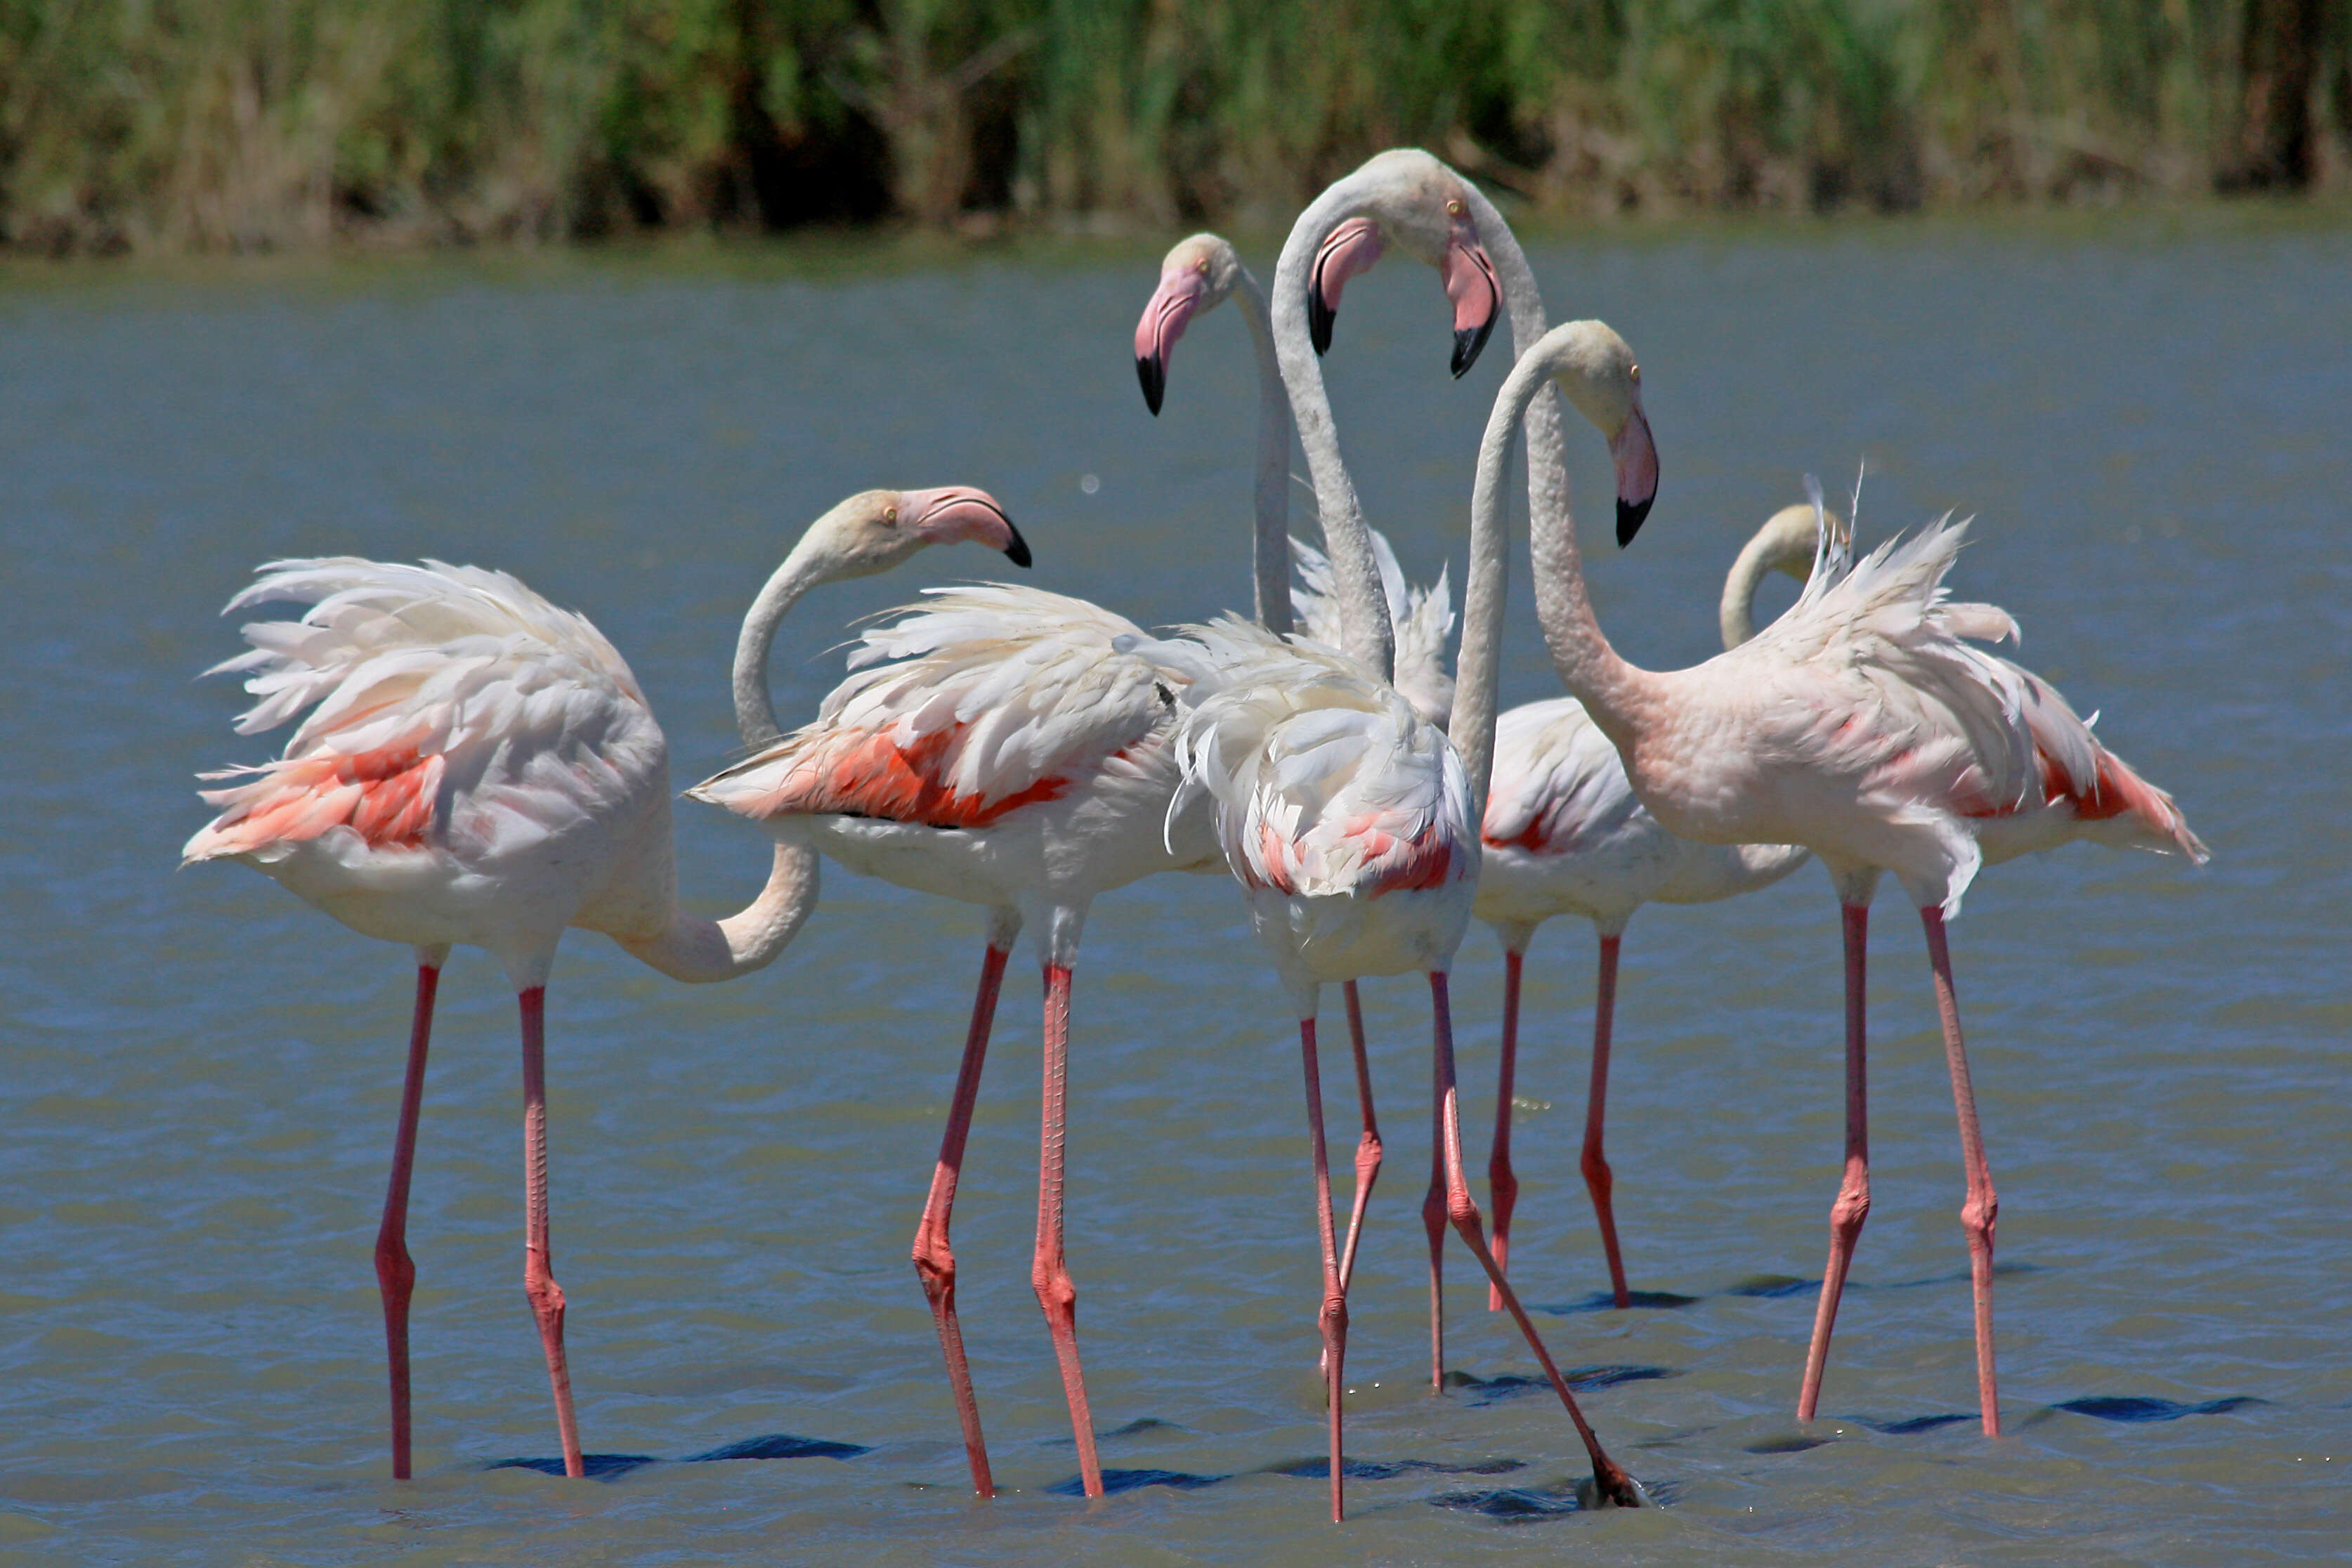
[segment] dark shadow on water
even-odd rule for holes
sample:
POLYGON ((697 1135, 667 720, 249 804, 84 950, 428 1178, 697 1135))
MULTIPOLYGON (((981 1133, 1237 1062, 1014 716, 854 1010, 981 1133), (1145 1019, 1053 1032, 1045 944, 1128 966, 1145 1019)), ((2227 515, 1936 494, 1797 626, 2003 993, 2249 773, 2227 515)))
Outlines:
POLYGON ((1745 1451, 1752 1454, 1768 1455, 1802 1452, 1835 1442, 1833 1437, 1791 1434, 1784 1436, 1770 1437, 1745 1446, 1745 1451))
POLYGON ((1885 1421, 1852 1415, 1840 1418, 1851 1421, 1884 1435, 1906 1436, 1937 1430, 1948 1426, 1978 1420, 1974 1414, 1946 1413, 1885 1421))
MULTIPOLYGON (((1379 1462, 1347 1458, 1341 1464, 1345 1479, 1373 1481, 1392 1479, 1411 1474, 1474 1475, 1489 1476, 1512 1473, 1526 1468, 1526 1462, 1504 1458, 1464 1466, 1421 1460, 1379 1462)), ((1328 1477, 1328 1458, 1318 1457, 1286 1465, 1269 1467, 1263 1472, 1320 1480, 1328 1477)))
MULTIPOLYGON (((1617 1310, 1613 1292, 1600 1290, 1580 1299, 1559 1303, 1535 1304, 1537 1310, 1560 1316, 1617 1310)), ((1696 1304, 1705 1298, 1664 1291, 1631 1290, 1627 1309, 1677 1310, 1696 1304)))
MULTIPOLYGON (((1198 1490, 1234 1479, 1229 1475, 1210 1475, 1156 1468, 1105 1468, 1101 1471, 1105 1495, 1115 1495, 1149 1487, 1165 1487, 1181 1490, 1198 1490)), ((1083 1497, 1083 1478, 1074 1477, 1045 1489, 1055 1495, 1083 1497)))
MULTIPOLYGON (((1159 1432, 1183 1433, 1190 1430, 1176 1423, 1155 1417, 1139 1417, 1115 1428, 1097 1431, 1097 1442, 1103 1442, 1159 1432)), ((1039 1440, 1040 1446, 1065 1447, 1075 1447, 1075 1436, 1066 1434, 1039 1440)))
POLYGON ((1748 1277, 1727 1289, 1725 1295, 1755 1299, 1778 1299, 1816 1293, 1820 1285, 1820 1279, 1772 1275, 1748 1277))
MULTIPOLYGON (((587 1454, 583 1456, 585 1479, 611 1481, 641 1468, 662 1462, 657 1457, 646 1455, 587 1454)), ((563 1461, 559 1458, 520 1458, 489 1463, 483 1468, 487 1470, 523 1469, 559 1478, 565 1475, 563 1461)))
POLYGON ((867 1446, 831 1440, 803 1437, 788 1434, 769 1434, 748 1438, 685 1458, 685 1463, 810 1458, 851 1459, 873 1451, 867 1446))
MULTIPOLYGON (((1535 1392, 1549 1392, 1550 1384, 1539 1375, 1507 1373, 1486 1379, 1456 1369, 1446 1373, 1446 1387, 1466 1391, 1471 1405, 1484 1406, 1535 1392)), ((1613 1387, 1623 1384, 1680 1376, 1679 1370, 1652 1365, 1601 1365, 1569 1369, 1562 1374, 1572 1391, 1580 1393, 1613 1387)))
POLYGON ((2185 1416, 2225 1414, 2245 1406, 2268 1403, 2255 1396, 2230 1396, 2190 1405, 2161 1398, 2136 1396, 2092 1396, 2059 1403, 2053 1408, 2116 1423, 2137 1424, 2172 1421, 2185 1416))
POLYGON ((1474 1513, 1507 1524, 1528 1524, 1582 1512, 1585 1506, 1576 1489, 1552 1489, 1530 1488, 1507 1488, 1490 1490, 1451 1492, 1432 1497, 1428 1500, 1432 1506, 1456 1511, 1474 1513))

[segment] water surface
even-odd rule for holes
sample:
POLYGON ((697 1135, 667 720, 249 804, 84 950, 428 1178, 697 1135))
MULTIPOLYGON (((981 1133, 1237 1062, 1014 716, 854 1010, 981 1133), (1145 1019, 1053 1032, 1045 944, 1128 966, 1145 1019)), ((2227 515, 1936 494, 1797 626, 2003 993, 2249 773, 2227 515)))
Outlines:
MULTIPOLYGON (((235 867, 174 869, 192 773, 264 752, 228 733, 230 683, 193 680, 238 645, 215 616, 253 563, 345 550, 505 567, 593 616, 630 659, 667 725, 681 785, 732 754, 725 679, 736 617, 805 520, 872 484, 984 485, 1013 508, 1038 558, 1032 581, 1097 597, 1149 624, 1244 605, 1251 375, 1239 321, 1196 323, 1149 419, 1126 347, 1150 259, 995 264, 876 277, 459 265, 253 282, 237 277, 30 286, 0 296, 0 568, 9 606, 0 1079, 0 1557, 138 1563, 2295 1562, 2337 1551, 2351 1525, 2346 1152, 2346 650, 2352 647, 2352 235, 1969 233, 1943 227, 1550 247, 1536 259, 1556 314, 1601 314, 1627 334, 1643 363, 1665 488, 1634 550, 1594 563, 1606 623, 1634 658, 1703 657, 1721 570, 1757 520, 1866 457, 1867 540, 1949 509, 1979 519, 1955 585, 2007 607, 2109 743, 2177 794, 2216 854, 2205 871, 2090 847, 1997 868, 1955 927, 1955 958, 2000 1199, 1999 1328, 2009 1436, 1989 1442, 1973 1409, 1962 1184, 1916 924, 1882 904, 1873 993, 1875 1202, 1819 1422, 1801 1429, 1793 1396, 1839 1168, 1838 926, 1823 878, 1635 921, 1626 948, 1612 1135, 1629 1268, 1654 1305, 1591 1310, 1604 1278, 1576 1169, 1592 942, 1562 921, 1539 938, 1528 994, 1516 1269, 1564 1364, 1599 1370, 1588 1405, 1626 1463, 1672 1506, 1634 1515, 1579 1512, 1575 1448, 1456 1248, 1452 1390, 1422 1387, 1427 1015, 1417 985, 1369 988, 1389 1163, 1353 1301, 1355 1521, 1321 1523, 1314 1318, 1318 1278, 1292 1034, 1230 888, 1208 878, 1139 886, 1101 901, 1087 934, 1072 1066, 1070 1258, 1106 1463, 1142 1483, 1091 1509, 1065 1493, 1076 1473, 1045 1336, 1026 1283, 1034 1173, 1036 1016, 1028 981, 1010 984, 971 1150, 955 1236, 977 1379, 1001 1481, 1013 1489, 983 1507, 966 1497, 946 1390, 907 1248, 929 1173, 980 945, 979 916, 835 872, 818 918, 775 968, 743 984, 687 990, 575 933, 549 1002, 557 1268, 593 1452, 657 1460, 572 1486, 504 1462, 553 1452, 544 1380, 522 1297, 513 1005, 493 966, 461 952, 445 980, 410 1246, 415 1258, 418 1480, 387 1481, 371 1260, 411 984, 404 953, 345 931, 235 867)), ((1328 368, 1368 509, 1417 575, 1450 556, 1459 582, 1471 457, 1503 356, 1449 384, 1433 279, 1394 264, 1351 288, 1328 368)), ((852 620, 927 582, 1006 572, 984 554, 935 552, 896 577, 814 597, 786 625, 777 694, 809 710, 852 620)), ((760 881, 758 837, 714 812, 680 811, 689 897, 713 911, 760 881)), ((1498 970, 1475 931, 1456 973, 1474 1162, 1484 1163, 1498 970)), ((1507 698, 1553 691, 1521 569, 1507 698)), ((1606 496, 1600 443, 1580 431, 1578 493, 1606 496)))

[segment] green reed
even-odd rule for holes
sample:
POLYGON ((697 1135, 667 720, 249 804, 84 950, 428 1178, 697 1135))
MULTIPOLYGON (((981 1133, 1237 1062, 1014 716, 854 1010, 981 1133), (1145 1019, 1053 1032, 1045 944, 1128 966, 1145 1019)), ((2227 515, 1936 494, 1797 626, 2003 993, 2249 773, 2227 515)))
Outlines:
POLYGON ((551 240, 645 227, 763 228, 892 217, 927 225, 1105 218, 1149 224, 1277 217, 1373 149, 1423 143, 1545 213, 1918 206, 2189 195, 2234 185, 2343 186, 2352 142, 2352 0, 0 0, 0 240, 28 248, 215 249, 491 239, 551 240))

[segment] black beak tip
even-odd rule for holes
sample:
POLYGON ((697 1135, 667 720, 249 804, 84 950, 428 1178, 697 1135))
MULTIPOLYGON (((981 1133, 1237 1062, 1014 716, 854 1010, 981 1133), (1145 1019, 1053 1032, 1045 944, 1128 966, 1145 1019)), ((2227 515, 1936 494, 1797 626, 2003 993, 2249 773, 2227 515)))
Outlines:
POLYGON ((1161 411, 1166 384, 1166 373, 1164 362, 1155 355, 1137 357, 1136 367, 1143 396, 1150 413, 1156 417, 1161 411))
POLYGON ((1620 498, 1617 504, 1617 523, 1616 537, 1621 549, 1629 546, 1644 521, 1654 501, 1654 496, 1638 502, 1629 502, 1620 498))
POLYGON ((1451 363, 1452 374, 1457 379, 1466 374, 1479 357, 1492 332, 1495 318, 1491 315, 1484 323, 1474 329, 1456 330, 1451 363))
POLYGON ((1318 289, 1310 285, 1307 304, 1311 342, 1318 358, 1328 353, 1337 312, 1325 302, 1318 289))
POLYGON ((1032 567, 1033 560, 1031 551, 1017 529, 1007 518, 1007 528, 1012 539, 1003 552, 1016 566, 1025 569, 1032 567))

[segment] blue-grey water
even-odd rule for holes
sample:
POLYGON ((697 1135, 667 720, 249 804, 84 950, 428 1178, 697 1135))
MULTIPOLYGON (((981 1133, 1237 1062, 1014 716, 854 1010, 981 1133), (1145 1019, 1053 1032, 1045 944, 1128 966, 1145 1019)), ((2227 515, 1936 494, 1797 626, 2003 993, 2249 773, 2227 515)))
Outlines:
MULTIPOLYGON (((433 556, 505 568, 591 616, 624 650, 672 741, 679 785, 730 758, 726 665, 743 605, 803 524, 849 490, 971 482, 1013 508, 1036 554, 1035 583, 1097 597, 1148 624, 1244 605, 1251 378, 1240 321, 1199 321, 1179 350, 1166 415, 1148 418, 1126 346, 1153 258, 983 262, 825 279, 751 261, 457 263, 188 276, 22 273, 0 280, 0 1560, 160 1563, 2311 1562, 2352 1541, 2347 764, 2352 759, 2352 236, 2339 227, 1939 228, 1724 234, 1539 247, 1554 315, 1599 314, 1623 330, 1643 363, 1663 499, 1633 549, 1593 565, 1600 609, 1633 657, 1693 662, 1710 649, 1717 583, 1737 544, 1807 469, 1841 489, 1867 463, 1865 540, 1954 508, 1979 518, 1955 587, 2021 619, 2023 657, 2176 794, 2216 855, 2205 869, 2082 847, 1995 869, 1954 932, 1961 997, 2000 1195, 1999 1343, 2009 1436, 1988 1442, 1974 1409, 1958 1149, 1916 921, 1882 902, 1873 968, 1875 1205, 1847 1298, 1823 1410, 1809 1429, 1792 1418, 1840 1152, 1838 927, 1824 878, 1707 909, 1651 909, 1627 941, 1611 1142, 1635 1284, 1691 1300, 1621 1313, 1587 1310, 1605 1280, 1577 1171, 1592 941, 1569 920, 1540 937, 1530 966, 1516 1268, 1564 1365, 1629 1370, 1588 1396, 1623 1461, 1670 1506, 1627 1515, 1572 1508, 1581 1465, 1556 1406, 1513 1394, 1533 1363, 1453 1254, 1456 1367, 1477 1380, 1434 1397, 1423 1387, 1427 1014, 1418 985, 1368 987, 1390 1161, 1353 1296, 1354 1519, 1323 1522, 1315 1325, 1318 1288, 1295 1042, 1233 890, 1215 879, 1167 879, 1106 898, 1080 962, 1072 1068, 1070 1258, 1107 1465, 1184 1484, 1141 1485, 1088 1507, 1064 1489, 1076 1461, 1028 1279, 1038 1030, 1026 956, 1005 997, 963 1182, 961 1303, 1000 1482, 992 1505, 968 1497, 937 1349, 908 1262, 967 1006, 981 922, 961 907, 833 873, 809 929, 772 969, 722 987, 683 989, 575 932, 549 1002, 556 1263, 571 1298, 570 1346, 590 1452, 659 1460, 573 1484, 499 1462, 555 1452, 536 1336, 520 1287, 520 1149, 512 1001, 481 953, 450 965, 425 1106, 410 1245, 416 1257, 417 1480, 386 1478, 380 1330, 370 1258, 390 1142, 411 981, 406 952, 350 933, 234 865, 175 870, 176 847, 202 819, 192 775, 267 753, 227 730, 240 696, 195 674, 239 646, 215 616, 254 563, 290 552, 433 556)), ((1458 583, 1473 454, 1503 344, 1463 384, 1444 373, 1449 339, 1433 280, 1395 261, 1350 289, 1328 366, 1367 507, 1417 576, 1451 552, 1458 583)), ((813 597, 787 625, 777 662, 785 714, 806 713, 838 671, 844 633, 925 582, 1005 573, 970 546, 813 597)), ((688 896, 716 911, 758 884, 764 842, 744 824, 683 805, 677 823, 688 896)), ((1482 930, 1456 974, 1473 1164, 1482 1166, 1494 1076, 1496 949, 1482 930)), ((1527 612, 1522 561, 1506 689, 1512 701, 1555 690, 1527 612)), ((1606 496, 1600 444, 1579 428, 1578 493, 1606 496)), ((1335 1128, 1352 1126, 1342 1058, 1326 1056, 1335 1128)))

